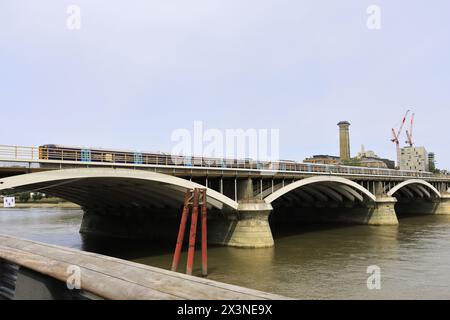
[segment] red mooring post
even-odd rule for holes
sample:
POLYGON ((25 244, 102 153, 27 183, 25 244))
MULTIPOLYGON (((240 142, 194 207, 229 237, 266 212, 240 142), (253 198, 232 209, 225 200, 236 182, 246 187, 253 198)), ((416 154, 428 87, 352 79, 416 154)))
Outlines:
POLYGON ((207 276, 208 272, 207 271, 207 200, 206 190, 205 188, 202 192, 202 209, 201 213, 202 229, 201 250, 202 248, 202 276, 207 276))
POLYGON ((193 205, 191 217, 191 224, 190 229, 189 244, 187 262, 186 274, 191 275, 192 275, 193 264, 194 260, 195 246, 196 234, 198 214, 199 196, 199 189, 195 187, 194 192, 193 205))
POLYGON ((179 260, 181 253, 184 236, 185 232, 185 228, 189 211, 189 203, 191 199, 192 191, 189 189, 186 193, 184 200, 184 204, 181 219, 178 235, 175 251, 172 263, 171 269, 172 271, 176 271, 178 267, 179 260))

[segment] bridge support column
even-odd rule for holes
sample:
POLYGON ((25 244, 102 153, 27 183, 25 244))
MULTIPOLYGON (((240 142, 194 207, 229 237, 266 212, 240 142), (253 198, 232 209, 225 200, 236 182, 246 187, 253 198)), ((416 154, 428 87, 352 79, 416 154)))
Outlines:
POLYGON ((442 215, 450 215, 450 194, 443 194, 441 198, 437 200, 435 208, 433 213, 435 214, 442 215))
POLYGON ((395 210, 395 205, 397 201, 394 197, 378 197, 376 201, 373 204, 369 205, 369 213, 367 221, 367 224, 372 225, 397 225, 399 224, 395 210))
POLYGON ((238 181, 237 188, 237 197, 239 201, 243 201, 242 200, 246 201, 251 199, 254 198, 253 193, 253 181, 250 177, 246 179, 238 181))
POLYGON ((267 204, 263 201, 253 200, 239 202, 238 211, 228 215, 228 217, 222 221, 215 221, 215 224, 210 227, 209 233, 210 237, 209 241, 213 243, 235 247, 246 248, 265 248, 274 246, 274 242, 268 219, 270 214, 273 209, 271 205, 267 204))

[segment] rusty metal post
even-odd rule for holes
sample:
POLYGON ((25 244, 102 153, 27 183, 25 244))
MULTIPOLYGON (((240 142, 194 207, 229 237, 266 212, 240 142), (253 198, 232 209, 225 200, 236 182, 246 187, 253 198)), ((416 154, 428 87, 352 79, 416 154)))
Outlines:
POLYGON ((191 198, 192 192, 191 190, 188 190, 185 195, 183 208, 180 225, 178 235, 175 251, 172 263, 171 269, 172 271, 176 271, 178 267, 179 260, 181 253, 184 236, 185 232, 185 228, 189 211, 189 203, 191 198))
POLYGON ((199 198, 199 190, 200 189, 196 188, 194 190, 193 205, 191 217, 191 223, 190 230, 189 243, 187 263, 186 274, 191 275, 192 275, 192 272, 194 260, 195 246, 196 234, 198 214, 199 198))
POLYGON ((201 249, 202 251, 202 276, 207 276, 208 273, 207 268, 207 190, 205 189, 203 190, 202 191, 202 205, 201 209, 202 209, 201 213, 202 229, 201 249))

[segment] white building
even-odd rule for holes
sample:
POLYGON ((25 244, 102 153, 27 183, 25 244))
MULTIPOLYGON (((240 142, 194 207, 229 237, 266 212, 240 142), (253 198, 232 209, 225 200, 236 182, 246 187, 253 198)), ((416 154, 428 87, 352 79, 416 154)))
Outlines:
POLYGON ((361 151, 358 153, 357 158, 361 159, 364 158, 379 158, 378 156, 374 151, 366 150, 364 145, 361 146, 361 151))
POLYGON ((400 170, 424 171, 429 171, 429 160, 427 150, 423 147, 406 147, 401 149, 401 157, 400 170))

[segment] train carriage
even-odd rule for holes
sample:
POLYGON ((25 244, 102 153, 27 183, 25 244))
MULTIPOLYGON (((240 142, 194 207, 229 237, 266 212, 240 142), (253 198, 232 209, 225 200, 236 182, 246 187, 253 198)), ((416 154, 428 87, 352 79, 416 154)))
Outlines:
POLYGON ((230 159, 184 156, 180 156, 162 153, 150 152, 138 152, 132 151, 77 147, 53 144, 47 144, 39 147, 39 158, 43 160, 69 161, 95 163, 110 163, 144 165, 164 165, 197 167, 238 168, 256 170, 291 171, 335 174, 384 175, 393 176, 397 175, 414 177, 423 176, 431 177, 433 173, 409 171, 402 171, 390 169, 359 167, 346 166, 302 163, 290 160, 270 161, 259 161, 247 158, 245 159, 230 159))

